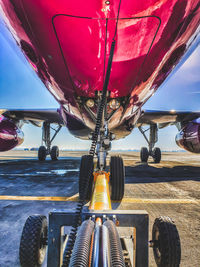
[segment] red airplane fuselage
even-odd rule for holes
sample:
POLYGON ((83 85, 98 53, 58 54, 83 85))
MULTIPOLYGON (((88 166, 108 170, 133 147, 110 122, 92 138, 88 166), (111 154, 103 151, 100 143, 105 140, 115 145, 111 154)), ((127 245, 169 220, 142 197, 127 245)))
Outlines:
POLYGON ((81 130, 94 129, 99 91, 102 91, 112 41, 116 30, 116 44, 108 88, 108 102, 114 98, 118 100, 119 106, 114 110, 108 107, 108 128, 118 134, 118 138, 127 135, 139 116, 139 111, 141 107, 163 82, 188 49, 196 37, 200 18, 200 0, 143 0, 139 1, 127 0, 121 0, 118 25, 116 24, 119 5, 119 1, 113 0, 108 1, 96 0, 77 1, 9 0, 1 0, 0 4, 3 17, 12 34, 41 80, 61 105, 61 113, 68 127, 72 132, 77 130, 80 136, 81 130), (89 108, 85 105, 88 99, 94 100, 94 106, 89 108))

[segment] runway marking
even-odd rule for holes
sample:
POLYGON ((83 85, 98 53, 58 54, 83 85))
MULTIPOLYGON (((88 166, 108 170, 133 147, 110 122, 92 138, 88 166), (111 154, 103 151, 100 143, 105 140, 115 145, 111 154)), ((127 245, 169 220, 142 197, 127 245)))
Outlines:
MULTIPOLYGON (((139 204, 137 203, 144 204, 200 204, 200 200, 192 199, 150 199, 132 198, 123 198, 121 202, 121 203, 134 204, 134 203, 139 204)), ((70 197, 56 196, 16 196, 2 195, 0 196, 0 200, 8 200, 27 201, 55 201, 74 202, 78 202, 78 194, 77 194, 70 197)), ((114 203, 118 203, 118 201, 114 201, 114 203)))
POLYGON ((129 198, 123 198, 122 201, 122 203, 136 203, 153 204, 200 204, 200 200, 192 199, 145 199, 129 198))
POLYGON ((75 195, 70 197, 51 196, 10 196, 6 195, 0 196, 0 200, 12 200, 29 201, 72 201, 74 202, 78 201, 78 194, 75 195))

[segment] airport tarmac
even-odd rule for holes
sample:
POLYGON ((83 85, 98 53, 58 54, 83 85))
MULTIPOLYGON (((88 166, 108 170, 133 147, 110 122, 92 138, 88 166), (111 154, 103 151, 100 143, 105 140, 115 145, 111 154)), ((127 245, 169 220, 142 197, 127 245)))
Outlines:
MULTIPOLYGON (((61 156, 59 161, 53 162, 49 159, 42 163, 37 161, 37 152, 25 151, 12 151, 4 153, 0 153, 0 250, 0 267, 19 267, 18 251, 21 233, 24 224, 28 216, 34 214, 42 214, 47 215, 50 210, 63 208, 70 209, 75 208, 78 197, 78 176, 80 160, 80 156, 85 153, 84 151, 61 152, 61 156)), ((126 176, 125 196, 121 203, 113 203, 113 209, 139 209, 146 210, 149 214, 150 219, 149 236, 151 240, 151 232, 154 219, 161 215, 166 215, 171 217, 175 221, 180 235, 182 250, 181 263, 181 267, 200 267, 200 254, 199 252, 200 240, 200 156, 188 153, 163 153, 161 164, 154 164, 150 158, 149 164, 141 164, 139 158, 139 153, 135 152, 122 152, 116 154, 121 154, 124 160, 126 176)), ((150 253, 149 267, 156 267, 151 248, 150 253)))

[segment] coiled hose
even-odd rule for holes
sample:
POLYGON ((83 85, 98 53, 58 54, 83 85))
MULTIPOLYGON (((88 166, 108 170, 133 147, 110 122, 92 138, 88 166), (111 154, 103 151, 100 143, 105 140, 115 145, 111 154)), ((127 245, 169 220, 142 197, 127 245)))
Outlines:
MULTIPOLYGON (((89 168, 88 172, 88 176, 84 179, 85 183, 84 187, 85 189, 83 192, 82 197, 77 205, 74 220, 72 224, 72 227, 68 240, 64 253, 63 259, 63 263, 62 267, 66 267, 70 265, 69 264, 73 249, 76 238, 77 231, 79 226, 81 222, 81 217, 82 209, 84 205, 88 190, 89 184, 89 179, 92 175, 93 169, 89 168)), ((103 111, 106 99, 106 91, 102 96, 101 102, 100 105, 98 112, 97 120, 95 130, 93 135, 93 139, 89 154, 94 158, 97 143, 98 137, 100 130, 103 111)))
POLYGON ((111 257, 111 266, 114 267, 125 267, 125 265, 123 257, 121 244, 119 236, 115 225, 113 221, 109 220, 107 220, 103 225, 107 227, 109 232, 110 245, 111 257))
POLYGON ((89 153, 89 154, 94 156, 99 134, 101 125, 102 123, 102 118, 103 112, 106 102, 106 98, 108 85, 110 77, 111 68, 113 59, 115 44, 115 40, 112 41, 109 59, 108 63, 106 76, 103 88, 101 101, 99 107, 97 117, 95 130, 93 134, 93 139, 89 153))
MULTIPOLYGON (((64 251, 63 259, 63 263, 62 267, 66 267, 70 265, 69 264, 73 249, 76 238, 78 228, 81 222, 81 217, 82 209, 84 205, 88 190, 89 184, 89 177, 91 177, 93 170, 89 168, 88 173, 88 177, 86 177, 85 182, 85 192, 84 190, 82 199, 79 199, 79 203, 78 203, 76 208, 74 220, 72 224, 72 228, 64 251)), ((89 153, 92 157, 94 157, 97 143, 102 121, 102 117, 104 108, 106 101, 107 90, 110 76, 110 74, 112 63, 114 53, 115 41, 113 40, 111 47, 111 49, 109 59, 106 76, 104 84, 102 96, 98 111, 96 125, 95 130, 93 135, 93 139, 89 153)))
MULTIPOLYGON (((101 101, 98 109, 95 129, 93 135, 93 139, 89 153, 89 155, 90 155, 94 158, 96 147, 101 126, 103 113, 106 102, 107 92, 110 76, 113 59, 115 44, 116 43, 115 38, 116 37, 119 14, 121 4, 121 0, 119 2, 119 3, 117 19, 116 25, 115 32, 111 46, 110 53, 108 61, 107 69, 104 83, 102 93, 101 101)), ((76 238, 78 228, 81 222, 81 215, 82 211, 87 195, 89 184, 89 178, 90 178, 92 174, 92 170, 89 169, 88 173, 88 177, 86 177, 85 182, 85 191, 84 191, 82 199, 80 199, 76 209, 74 220, 72 227, 64 253, 63 258, 63 263, 62 267, 68 267, 76 238)))
POLYGON ((72 267, 88 267, 89 261, 90 246, 91 242, 92 234, 93 233, 95 224, 94 223, 92 220, 87 220, 83 222, 77 234, 76 240, 74 246, 73 252, 71 258, 69 266, 72 267))

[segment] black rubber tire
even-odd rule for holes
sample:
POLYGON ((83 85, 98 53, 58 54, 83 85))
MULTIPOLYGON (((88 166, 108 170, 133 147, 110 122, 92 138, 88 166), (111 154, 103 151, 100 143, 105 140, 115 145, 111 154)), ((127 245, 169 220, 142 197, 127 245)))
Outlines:
POLYGON ((147 162, 148 161, 149 153, 147 148, 146 147, 142 147, 140 151, 140 156, 141 162, 147 162))
POLYGON ((58 146, 53 146, 51 149, 50 153, 51 159, 55 161, 58 160, 59 154, 59 150, 58 146))
POLYGON ((41 161, 45 161, 47 153, 47 150, 45 146, 40 146, 38 152, 38 160, 41 161))
POLYGON ((160 217, 155 219, 152 231, 152 239, 154 244, 153 247, 154 256, 156 263, 158 267, 177 267, 180 265, 181 255, 181 247, 179 235, 176 226, 172 220, 172 219, 166 216, 162 216, 160 217))
POLYGON ((43 243, 45 238, 47 238, 47 219, 45 216, 41 215, 34 215, 28 217, 24 226, 21 237, 19 253, 21 267, 36 267, 41 266, 45 258, 47 244, 41 244, 43 243))
POLYGON ((161 151, 159 147, 155 147, 153 150, 153 158, 155 163, 160 163, 161 159, 161 151))
POLYGON ((125 175, 125 171, 124 167, 123 160, 120 156, 112 156, 110 160, 110 175, 111 193, 111 199, 117 201, 123 200, 122 199, 124 195, 124 191, 125 175))
POLYGON ((88 200, 90 199, 92 194, 93 176, 94 165, 93 160, 93 156, 89 155, 83 155, 81 159, 80 169, 79 176, 79 198, 84 200, 85 196, 86 185, 87 181, 89 175, 89 182, 87 191, 86 196, 86 200, 88 200))

